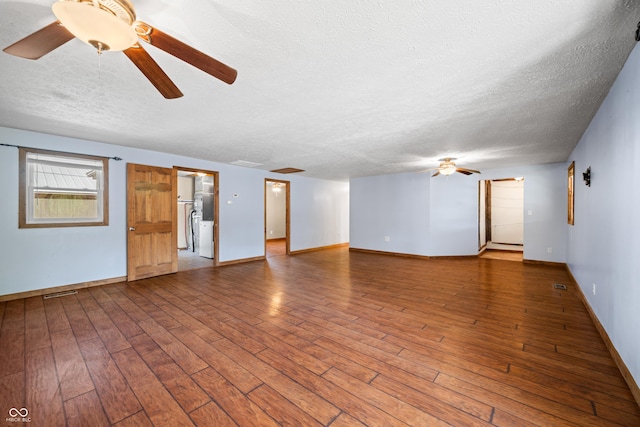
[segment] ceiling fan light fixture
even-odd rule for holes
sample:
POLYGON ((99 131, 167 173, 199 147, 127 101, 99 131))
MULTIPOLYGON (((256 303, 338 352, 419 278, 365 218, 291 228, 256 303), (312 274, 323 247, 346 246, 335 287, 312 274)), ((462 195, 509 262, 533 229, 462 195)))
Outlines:
POLYGON ((110 50, 115 51, 127 50, 137 42, 137 33, 131 25, 135 17, 132 7, 127 1, 118 0, 105 6, 120 6, 116 10, 95 6, 93 2, 83 2, 60 0, 52 5, 53 13, 63 26, 77 38, 93 46, 100 51, 110 50))
POLYGON ((38 59, 73 39, 77 38, 96 48, 99 55, 103 50, 121 51, 166 99, 175 99, 184 95, 152 57, 137 41, 141 40, 228 84, 233 84, 237 76, 237 71, 204 53, 150 25, 136 20, 135 10, 130 0, 59 0, 52 5, 52 10, 57 20, 3 49, 5 53, 19 57, 33 60, 38 59))
POLYGON ((457 169, 455 165, 450 163, 445 163, 440 166, 438 170, 439 170, 440 174, 447 176, 452 175, 456 170, 457 169))

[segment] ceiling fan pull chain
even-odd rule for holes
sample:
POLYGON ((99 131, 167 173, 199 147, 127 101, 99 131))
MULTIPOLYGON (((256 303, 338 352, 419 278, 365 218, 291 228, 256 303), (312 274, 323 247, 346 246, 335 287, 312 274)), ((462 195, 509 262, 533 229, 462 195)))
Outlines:
POLYGON ((98 66, 98 78, 100 81, 101 73, 101 61, 103 49, 103 47, 102 43, 98 42, 97 42, 95 46, 97 52, 98 66))

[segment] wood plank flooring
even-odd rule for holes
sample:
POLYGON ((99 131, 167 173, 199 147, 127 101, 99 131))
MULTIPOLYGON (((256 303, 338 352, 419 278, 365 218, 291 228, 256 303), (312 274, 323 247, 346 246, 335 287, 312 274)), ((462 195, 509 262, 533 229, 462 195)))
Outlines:
POLYGON ((266 240, 266 257, 281 256, 286 255, 286 238, 281 238, 279 239, 270 239, 266 240))
POLYGON ((511 251, 503 250, 487 249, 479 255, 480 258, 493 259, 498 259, 516 261, 523 261, 523 251, 511 251))
POLYGON ((354 252, 340 248, 223 267, 198 269, 161 277, 82 290, 75 295, 46 300, 37 297, 0 303, 0 408, 6 419, 11 408, 27 408, 31 426, 386 426, 640 426, 640 411, 584 308, 566 272, 561 268, 489 259, 422 260, 354 252), (569 285, 566 291, 553 289, 555 282, 569 285))

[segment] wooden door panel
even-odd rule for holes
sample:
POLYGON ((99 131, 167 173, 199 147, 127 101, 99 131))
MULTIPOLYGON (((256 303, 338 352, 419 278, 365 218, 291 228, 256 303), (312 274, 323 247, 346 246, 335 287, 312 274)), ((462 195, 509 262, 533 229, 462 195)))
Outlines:
MULTIPOLYGON (((175 235, 171 232, 166 232, 164 233, 160 232, 154 234, 155 243, 154 243, 157 248, 162 249, 157 251, 156 256, 156 261, 158 265, 170 265, 173 261, 174 256, 174 252, 172 249, 172 240, 175 240, 175 235)), ((175 252, 177 255, 177 250, 175 252)))
POLYGON ((174 169, 164 168, 135 164, 128 164, 127 186, 128 190, 128 281, 176 272, 178 267, 177 258, 176 219, 177 181, 174 169))

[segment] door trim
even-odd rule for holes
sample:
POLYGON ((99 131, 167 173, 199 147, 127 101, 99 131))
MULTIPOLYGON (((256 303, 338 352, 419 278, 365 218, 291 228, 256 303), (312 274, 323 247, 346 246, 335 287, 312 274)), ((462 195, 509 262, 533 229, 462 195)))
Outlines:
POLYGON ((478 234, 479 252, 481 252, 488 247, 490 243, 501 245, 519 247, 524 250, 525 241, 524 240, 525 235, 524 228, 526 225, 525 217, 524 192, 525 191, 524 184, 526 180, 523 176, 518 178, 507 178, 480 180, 479 182, 478 201, 478 234), (506 243, 494 241, 494 237, 492 231, 493 214, 492 199, 492 184, 500 182, 507 182, 510 181, 522 181, 523 208, 523 227, 522 244, 514 243, 506 243), (484 247, 480 247, 480 243, 481 239, 480 232, 481 227, 480 224, 483 220, 485 224, 485 235, 486 243, 484 247), (485 207, 485 215, 481 217, 480 212, 480 205, 484 203, 485 207), (484 199, 480 197, 480 187, 484 184, 485 193, 484 194, 484 199))

